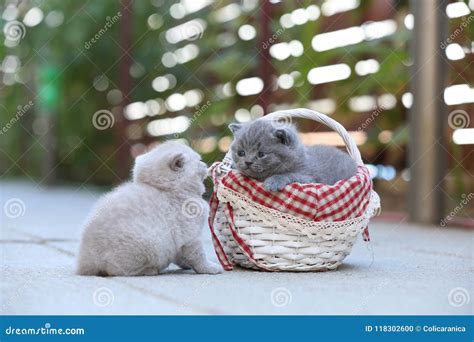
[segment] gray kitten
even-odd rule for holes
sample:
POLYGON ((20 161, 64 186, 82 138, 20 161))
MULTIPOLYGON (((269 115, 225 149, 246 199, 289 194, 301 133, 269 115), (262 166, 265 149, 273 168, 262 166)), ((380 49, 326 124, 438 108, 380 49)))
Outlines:
POLYGON ((242 174, 264 182, 265 189, 269 191, 280 191, 287 185, 293 183, 314 183, 333 184, 340 180, 349 178, 355 174, 357 169, 356 164, 349 155, 332 146, 324 145, 304 146, 300 140, 295 125, 281 125, 269 120, 257 120, 244 124, 232 124, 228 126, 234 134, 235 139, 231 146, 232 157, 236 167, 242 174))

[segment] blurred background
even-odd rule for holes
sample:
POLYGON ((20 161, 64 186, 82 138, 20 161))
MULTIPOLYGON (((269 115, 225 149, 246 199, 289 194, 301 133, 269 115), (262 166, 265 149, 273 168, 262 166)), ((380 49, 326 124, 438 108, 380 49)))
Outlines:
MULTIPOLYGON (((97 186, 106 189, 128 178, 133 158, 155 143, 171 139, 183 141, 201 153, 208 164, 221 160, 233 139, 227 125, 232 122, 246 122, 275 110, 305 107, 330 115, 350 131, 371 171, 376 189, 381 196, 385 217, 403 218, 410 212, 413 221, 473 226, 474 206, 474 132, 472 126, 474 107, 474 1, 321 0, 317 1, 269 1, 151 0, 135 1, 5 0, 0 8, 3 41, 0 45, 0 171, 2 180, 17 178, 29 180, 39 186, 66 184, 79 188, 97 186), (416 214, 428 207, 425 217, 416 214), (416 18, 423 18, 422 25, 415 25, 416 18)), ((342 146, 342 140, 327 128, 312 122, 298 121, 303 140, 308 144, 321 143, 342 146)))

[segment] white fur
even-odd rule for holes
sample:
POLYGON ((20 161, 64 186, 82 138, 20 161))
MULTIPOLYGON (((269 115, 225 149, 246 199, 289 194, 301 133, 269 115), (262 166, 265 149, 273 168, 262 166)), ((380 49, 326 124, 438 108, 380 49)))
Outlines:
POLYGON ((206 222, 209 211, 208 203, 201 198, 205 190, 203 183, 206 173, 206 165, 200 161, 200 156, 187 146, 173 142, 166 142, 136 159, 133 171, 133 181, 123 184, 99 200, 87 222, 83 234, 79 252, 77 273, 83 275, 131 276, 138 275, 155 275, 173 263, 183 268, 192 268, 198 273, 216 274, 222 272, 222 267, 207 260, 200 239, 201 231, 206 222))

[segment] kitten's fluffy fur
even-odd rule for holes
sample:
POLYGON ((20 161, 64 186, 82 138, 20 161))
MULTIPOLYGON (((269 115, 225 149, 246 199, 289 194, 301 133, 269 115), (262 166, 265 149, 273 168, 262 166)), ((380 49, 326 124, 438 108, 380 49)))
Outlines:
POLYGON ((207 169, 205 164, 200 161, 200 156, 187 146, 172 142, 165 142, 147 153, 137 157, 133 171, 133 181, 123 184, 99 200, 87 222, 82 238, 78 260, 77 273, 83 275, 125 276, 148 275, 156 275, 172 262, 183 268, 191 268, 198 273, 216 274, 223 270, 220 266, 207 260, 200 239, 200 234, 208 216, 209 206, 201 197, 205 189, 203 183, 207 169))
POLYGON ((356 173, 356 165, 349 155, 331 146, 324 145, 304 146, 299 139, 297 129, 292 125, 280 125, 269 120, 257 120, 244 124, 232 124, 228 127, 234 132, 235 139, 231 146, 232 157, 237 169, 243 174, 264 182, 264 187, 269 191, 280 191, 287 185, 293 183, 316 183, 333 184, 339 180, 349 178, 356 173))

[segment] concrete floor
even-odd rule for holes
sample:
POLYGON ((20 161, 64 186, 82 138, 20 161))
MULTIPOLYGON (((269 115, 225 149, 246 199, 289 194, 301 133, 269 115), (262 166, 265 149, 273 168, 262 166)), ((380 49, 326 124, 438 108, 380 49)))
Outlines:
MULTIPOLYGON (((74 261, 82 222, 99 194, 85 189, 56 188, 52 189, 36 188, 31 183, 1 182, 0 187, 1 220, 0 249, 1 257, 0 314, 182 314, 335 314, 358 315, 387 314, 441 314, 456 315, 473 313, 473 231, 451 228, 424 227, 399 223, 374 222, 371 226, 371 250, 360 240, 344 264, 337 271, 321 273, 265 273, 243 270, 238 270, 214 276, 193 274, 192 272, 173 269, 157 277, 109 278, 75 276, 73 272, 74 261), (19 211, 13 211, 15 202, 19 211)), ((204 236, 209 255, 215 259, 207 230, 204 236)))

